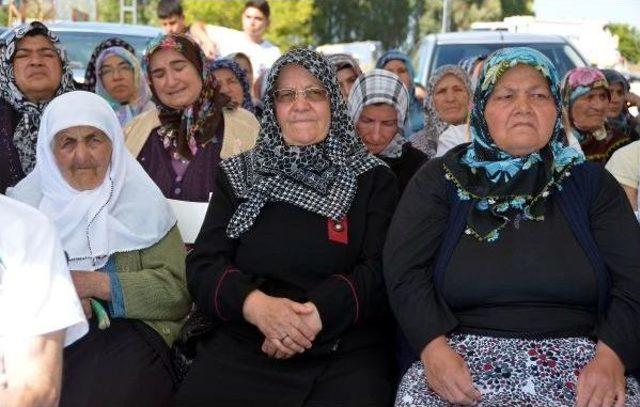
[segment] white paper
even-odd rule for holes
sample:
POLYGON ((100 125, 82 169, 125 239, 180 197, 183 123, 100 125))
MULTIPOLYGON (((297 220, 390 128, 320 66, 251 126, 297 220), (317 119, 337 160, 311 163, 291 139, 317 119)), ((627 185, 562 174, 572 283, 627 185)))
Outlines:
POLYGON ((177 224, 184 243, 190 244, 194 243, 202 225, 204 220, 209 203, 207 202, 194 202, 168 199, 169 202, 177 218, 177 224))

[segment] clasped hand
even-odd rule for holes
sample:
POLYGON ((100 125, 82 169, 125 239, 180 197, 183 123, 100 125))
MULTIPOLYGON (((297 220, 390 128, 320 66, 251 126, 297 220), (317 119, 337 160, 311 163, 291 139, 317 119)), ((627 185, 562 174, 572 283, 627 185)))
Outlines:
POLYGON ((90 302, 91 297, 109 301, 111 297, 109 276, 106 273, 81 271, 72 270, 71 273, 72 280, 78 296, 80 298, 84 313, 87 319, 92 318, 92 310, 90 302))
POLYGON ((257 327, 265 337, 261 350, 271 357, 285 359, 301 353, 310 348, 317 335, 322 330, 322 323, 317 309, 313 303, 309 302, 303 304, 288 299, 269 296, 256 289, 248 295, 243 306, 243 314, 246 320, 257 327))

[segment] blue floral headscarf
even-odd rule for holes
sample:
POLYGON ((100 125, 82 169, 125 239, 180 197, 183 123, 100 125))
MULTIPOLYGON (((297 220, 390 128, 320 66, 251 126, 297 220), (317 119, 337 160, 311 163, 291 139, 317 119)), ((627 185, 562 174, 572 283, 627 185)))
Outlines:
POLYGON ((409 56, 404 53, 397 50, 389 50, 380 57, 376 64, 376 69, 384 69, 384 67, 389 61, 398 60, 404 63, 408 72, 410 80, 410 86, 408 90, 409 94, 409 110, 405 122, 405 137, 408 138, 413 134, 423 129, 425 124, 422 105, 415 95, 415 88, 414 84, 415 76, 415 72, 410 60, 409 56))
POLYGON ((209 71, 213 72, 218 69, 227 69, 233 72, 235 76, 240 83, 243 90, 243 102, 241 107, 253 113, 256 111, 251 96, 249 83, 245 72, 238 63, 231 59, 227 58, 220 58, 209 64, 209 71))
POLYGON ((475 201, 467 223, 466 234, 471 235, 482 241, 493 241, 498 239, 501 230, 509 224, 527 220, 538 221, 543 219, 544 202, 554 188, 560 189, 561 182, 569 173, 570 168, 584 161, 584 156, 569 145, 562 124, 562 103, 557 71, 550 60, 541 53, 529 47, 503 48, 490 55, 484 66, 474 96, 474 102, 470 117, 471 144, 459 147, 445 157, 446 177, 457 185, 459 199, 475 201), (520 64, 528 65, 539 71, 548 82, 556 107, 557 118, 549 143, 540 150, 521 157, 511 155, 496 145, 490 134, 484 113, 488 101, 499 79, 510 69, 520 64))

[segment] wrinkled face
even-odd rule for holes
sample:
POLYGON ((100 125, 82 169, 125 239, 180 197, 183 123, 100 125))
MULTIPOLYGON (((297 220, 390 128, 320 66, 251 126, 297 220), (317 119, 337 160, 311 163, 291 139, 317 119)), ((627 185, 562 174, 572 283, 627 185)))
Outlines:
POLYGON ((384 69, 393 73, 397 75, 401 80, 407 89, 408 91, 411 86, 411 79, 407 68, 404 62, 400 60, 391 60, 385 64, 383 68, 384 69))
POLYGON ((157 96, 163 104, 175 109, 182 109, 194 103, 200 94, 203 84, 201 77, 195 66, 180 53, 171 49, 158 50, 151 58, 150 63, 150 75, 152 84, 157 96))
POLYGON ((120 103, 126 104, 132 102, 137 98, 137 91, 135 86, 134 73, 133 67, 124 59, 115 55, 113 55, 106 58, 103 62, 98 73, 105 89, 113 99, 120 103))
POLYGON ((435 108, 441 120, 452 125, 458 125, 464 123, 468 114, 469 96, 465 86, 461 79, 451 73, 443 77, 436 85, 434 89, 433 99, 435 108))
POLYGON ((379 154, 387 147, 398 131, 398 125, 397 112, 393 106, 386 104, 372 104, 364 107, 356 125, 356 129, 358 134, 366 146, 369 152, 373 154, 379 154))
POLYGON ((269 19, 258 9, 254 7, 248 7, 242 14, 242 20, 243 30, 253 41, 258 43, 261 42, 265 31, 269 24, 269 19))
POLYGON ((484 114, 488 127, 489 133, 497 146, 513 156, 523 156, 539 150, 548 143, 552 135, 557 115, 555 102, 548 83, 541 73, 531 66, 519 64, 508 70, 498 81, 486 105, 484 114))
POLYGON ((591 91, 575 100, 570 111, 573 125, 580 130, 585 131, 594 131, 600 128, 604 125, 607 110, 609 106, 609 96, 605 89, 595 89, 591 91))
POLYGON ((278 79, 274 99, 276 116, 285 142, 290 145, 302 146, 319 143, 327 137, 331 118, 330 105, 328 93, 321 82, 317 79, 306 69, 298 65, 291 64, 283 68, 278 79), (293 92, 297 92, 293 98, 293 92))
POLYGON ((349 93, 355 82, 357 78, 357 76, 352 67, 347 67, 337 71, 337 77, 340 88, 341 93, 345 101, 348 100, 349 93))
POLYGON ((217 69, 213 71, 214 76, 220 85, 220 92, 225 95, 229 97, 231 101, 240 106, 242 106, 243 100, 244 99, 242 86, 240 82, 235 75, 230 69, 223 68, 221 69, 217 69))
POLYGON ((56 49, 49 39, 42 35, 24 37, 18 41, 15 53, 13 59, 13 66, 16 84, 20 90, 29 101, 34 102, 39 102, 51 100, 60 85, 62 77, 62 65, 56 49))
POLYGON ((185 30, 185 19, 184 15, 172 15, 164 19, 160 19, 160 23, 166 35, 167 34, 182 34, 185 30))
POLYGON ((63 177, 71 187, 79 191, 91 190, 100 186, 105 178, 111 161, 112 145, 110 139, 101 131, 91 126, 75 126, 59 132, 55 135, 52 143, 53 153, 58 167, 63 177))
POLYGON ((609 102, 606 114, 606 118, 615 118, 621 114, 626 102, 625 99, 625 90, 622 83, 617 82, 610 84, 611 101, 609 102))

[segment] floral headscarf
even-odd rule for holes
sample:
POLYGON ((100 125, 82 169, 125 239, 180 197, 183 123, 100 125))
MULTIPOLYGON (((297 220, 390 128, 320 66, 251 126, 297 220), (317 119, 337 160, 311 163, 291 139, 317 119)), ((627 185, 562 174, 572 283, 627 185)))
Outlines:
POLYGON ((415 72, 408 55, 397 50, 390 50, 383 54, 378 60, 375 67, 379 69, 384 69, 384 67, 389 61, 396 60, 402 61, 404 63, 409 75, 410 85, 408 89, 409 95, 409 110, 405 125, 405 137, 409 137, 414 133, 418 132, 424 128, 424 117, 422 107, 422 105, 415 95, 415 86, 413 85, 415 78, 415 72))
MULTIPOLYGON (((624 134, 629 135, 634 139, 638 139, 637 128, 634 128, 633 118, 626 105, 624 105, 622 110, 618 116, 614 118, 608 118, 606 121, 609 127, 624 134)), ((622 74, 615 70, 611 69, 603 69, 602 71, 610 86, 616 83, 620 83, 622 86, 625 93, 630 92, 630 86, 629 82, 622 74)))
POLYGON ((168 34, 157 38, 149 44, 143 60, 148 82, 153 96, 153 100, 159 112, 159 118, 162 125, 158 132, 163 142, 164 147, 171 152, 174 159, 191 160, 200 147, 209 141, 219 142, 215 136, 217 128, 223 121, 222 110, 229 102, 229 98, 219 92, 219 85, 208 68, 205 56, 200 47, 192 40, 186 36, 179 34, 168 34), (162 103, 155 92, 150 72, 150 60, 156 52, 167 49, 175 51, 185 56, 194 66, 201 75, 203 82, 202 90, 197 100, 190 106, 184 109, 175 109, 162 103))
POLYGON ((10 104, 20 115, 20 120, 15 129, 13 136, 13 141, 18 153, 23 172, 27 175, 34 168, 36 159, 36 150, 37 138, 41 115, 48 102, 40 102, 36 103, 28 101, 16 84, 13 66, 13 58, 19 41, 27 35, 42 35, 52 43, 60 59, 62 67, 62 72, 60 84, 53 97, 75 90, 72 71, 64 48, 56 35, 52 32, 42 23, 36 21, 15 28, 5 37, 0 60, 0 96, 10 104))
POLYGON ((377 155, 384 157, 395 158, 402 156, 402 146, 407 142, 403 135, 403 128, 408 106, 408 93, 404 85, 398 76, 391 72, 379 68, 358 77, 354 84, 349 96, 348 103, 349 113, 355 125, 358 121, 364 107, 374 104, 382 103, 390 105, 396 110, 397 114, 398 132, 383 151, 377 155))
POLYGON ((246 74, 239 64, 232 59, 226 58, 222 58, 214 61, 215 62, 210 63, 208 68, 210 72, 212 72, 218 69, 227 69, 233 72, 234 75, 240 83, 243 91, 243 99, 242 108, 251 112, 254 113, 255 109, 250 92, 250 88, 246 74))
POLYGON ((244 200, 230 220, 226 232, 229 237, 236 238, 251 228, 266 203, 276 201, 286 202, 314 213, 339 221, 346 215, 356 194, 358 175, 376 166, 385 165, 381 160, 367 153, 365 147, 355 132, 344 101, 341 96, 335 72, 326 59, 315 51, 305 48, 294 48, 279 58, 272 67, 269 74, 260 133, 253 149, 238 156, 222 161, 220 165, 227 175, 236 195, 244 200), (278 79, 284 67, 292 64, 302 66, 321 82, 328 94, 331 111, 331 119, 327 137, 319 143, 305 146, 292 146, 285 143, 275 112, 275 104, 273 94, 276 89, 278 79))
POLYGON ((86 66, 84 82, 82 88, 87 91, 91 92, 95 92, 95 89, 97 78, 96 62, 100 54, 106 49, 114 47, 120 47, 125 49, 135 56, 135 50, 131 44, 117 37, 113 37, 105 40, 96 46, 86 66))
POLYGON ((478 86, 475 91, 473 106, 470 117, 471 144, 466 147, 459 147, 444 157, 446 177, 456 185, 461 200, 473 200, 473 206, 467 221, 466 233, 481 241, 493 241, 499 238, 501 230, 510 223, 517 225, 520 221, 543 221, 544 202, 554 188, 560 189, 560 185, 572 167, 584 161, 584 156, 568 145, 562 122, 562 104, 557 71, 551 61, 540 52, 528 47, 503 48, 490 55, 483 68, 478 86), (513 156, 496 145, 491 136, 484 114, 487 103, 499 79, 509 70, 519 64, 527 65, 536 69, 548 82, 556 107, 557 117, 549 143, 539 151, 523 156, 513 156))
MULTIPOLYGON (((573 133, 581 144, 587 139, 586 135, 581 131, 575 127, 571 113, 571 108, 577 99, 596 89, 604 89, 610 95, 609 86, 604 74, 595 68, 587 67, 579 67, 571 70, 566 74, 562 82, 562 98, 566 116, 569 120, 573 133)), ((599 140, 606 138, 607 133, 604 127, 593 132, 594 139, 599 140)))
POLYGON ((111 47, 105 49, 99 56, 96 62, 96 71, 99 73, 105 60, 111 56, 118 56, 130 65, 133 70, 134 86, 137 90, 137 98, 129 103, 124 105, 113 99, 104 87, 99 74, 97 80, 95 87, 95 93, 103 97, 113 108, 119 121, 123 127, 136 116, 146 110, 151 97, 151 93, 144 76, 139 62, 136 56, 123 47, 111 47))

